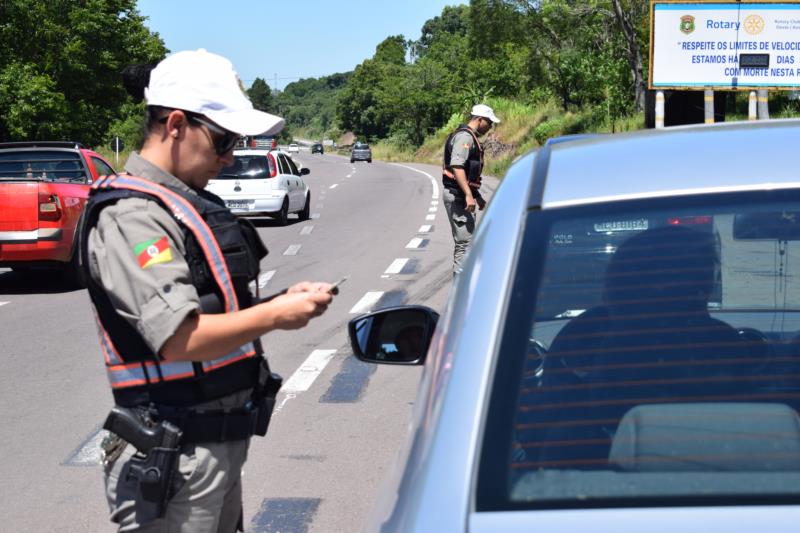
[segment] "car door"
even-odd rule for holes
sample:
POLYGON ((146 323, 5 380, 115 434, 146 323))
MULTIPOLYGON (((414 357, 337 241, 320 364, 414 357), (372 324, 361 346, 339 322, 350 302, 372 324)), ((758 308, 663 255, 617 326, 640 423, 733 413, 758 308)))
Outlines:
POLYGON ((305 200, 305 187, 299 170, 296 164, 290 156, 287 156, 287 162, 293 175, 292 182, 293 180, 292 196, 293 208, 300 209, 304 206, 305 200))
POLYGON ((282 178, 285 182, 287 187, 287 197, 289 201, 289 210, 292 211, 299 209, 297 199, 297 177, 292 169, 296 170, 289 157, 282 153, 278 153, 279 167, 281 170, 282 178))

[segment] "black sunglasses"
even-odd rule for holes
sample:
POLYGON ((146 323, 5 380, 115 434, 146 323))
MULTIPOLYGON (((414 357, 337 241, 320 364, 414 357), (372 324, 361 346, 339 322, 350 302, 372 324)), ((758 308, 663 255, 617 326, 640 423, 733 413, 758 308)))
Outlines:
MULTIPOLYGON (((241 138, 239 134, 226 130, 207 119, 201 115, 191 112, 183 111, 188 121, 198 124, 206 126, 210 132, 215 151, 219 155, 224 155, 235 147, 241 138)), ((166 116, 159 119, 159 123, 166 123, 168 117, 166 116)))

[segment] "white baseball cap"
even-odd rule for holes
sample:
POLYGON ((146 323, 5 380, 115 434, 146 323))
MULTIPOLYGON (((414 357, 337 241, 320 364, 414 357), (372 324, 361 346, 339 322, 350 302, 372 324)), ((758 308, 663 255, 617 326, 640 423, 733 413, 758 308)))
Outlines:
POLYGON ((204 49, 193 51, 183 51, 172 54, 160 62, 150 73, 149 84, 144 93, 148 105, 159 106, 193 112, 203 115, 225 129, 241 135, 273 134, 281 130, 285 121, 280 117, 254 109, 241 81, 229 60, 221 56, 209 52, 204 49))
POLYGON ((472 107, 471 116, 484 117, 490 119, 494 124, 499 124, 501 121, 494 113, 493 109, 487 105, 483 104, 478 104, 472 107))

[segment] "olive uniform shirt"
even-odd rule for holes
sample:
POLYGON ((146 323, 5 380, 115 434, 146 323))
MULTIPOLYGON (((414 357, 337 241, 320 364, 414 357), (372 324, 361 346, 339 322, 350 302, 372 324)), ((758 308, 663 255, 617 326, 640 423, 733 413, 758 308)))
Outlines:
POLYGON ((452 148, 449 167, 455 167, 464 168, 469 156, 469 153, 474 144, 474 140, 471 134, 463 130, 457 132, 452 139, 452 148))
MULTIPOLYGON (((91 276, 104 288, 117 312, 138 331, 147 345, 157 354, 189 314, 200 310, 199 296, 192 284, 188 265, 185 260, 185 247, 182 228, 172 215, 155 201, 141 198, 126 198, 106 207, 102 210, 95 227, 91 229, 88 238, 88 257, 91 276)), ((195 191, 177 178, 161 169, 134 152, 126 162, 125 169, 129 174, 147 179, 159 185, 168 185, 196 196, 195 191)))

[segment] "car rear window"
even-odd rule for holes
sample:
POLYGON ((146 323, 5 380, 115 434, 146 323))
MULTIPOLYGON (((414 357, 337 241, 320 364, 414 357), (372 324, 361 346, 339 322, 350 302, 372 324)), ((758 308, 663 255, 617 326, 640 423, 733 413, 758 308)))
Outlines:
POLYGON ((17 179, 21 178, 42 179, 49 181, 86 182, 86 173, 80 156, 76 152, 53 150, 22 150, 20 151, 6 151, 0 152, 0 179, 17 179))
POLYGON ((616 203, 530 213, 507 316, 481 455, 477 505, 479 510, 620 506, 775 503, 800 495, 800 301, 800 201, 787 201, 786 193, 739 193, 616 203))
POLYGON ((215 179, 264 179, 269 178, 275 174, 274 163, 270 157, 262 155, 235 155, 233 164, 222 169, 215 179))

